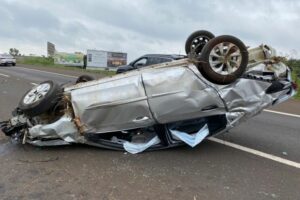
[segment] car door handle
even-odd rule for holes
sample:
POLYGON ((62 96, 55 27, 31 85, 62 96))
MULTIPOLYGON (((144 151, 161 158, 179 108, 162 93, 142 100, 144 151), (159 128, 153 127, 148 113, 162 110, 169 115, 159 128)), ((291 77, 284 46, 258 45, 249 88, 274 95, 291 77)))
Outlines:
POLYGON ((138 117, 132 121, 136 123, 143 122, 149 119, 149 117, 145 116, 141 117, 138 117))

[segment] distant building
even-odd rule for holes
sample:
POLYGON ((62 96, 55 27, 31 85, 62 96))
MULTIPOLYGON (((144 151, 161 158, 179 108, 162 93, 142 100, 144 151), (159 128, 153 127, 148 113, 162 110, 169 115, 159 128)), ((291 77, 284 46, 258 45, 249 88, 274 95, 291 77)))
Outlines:
POLYGON ((128 64, 127 63, 127 53, 117 52, 111 52, 100 50, 87 50, 87 68, 116 68, 119 66, 128 64))

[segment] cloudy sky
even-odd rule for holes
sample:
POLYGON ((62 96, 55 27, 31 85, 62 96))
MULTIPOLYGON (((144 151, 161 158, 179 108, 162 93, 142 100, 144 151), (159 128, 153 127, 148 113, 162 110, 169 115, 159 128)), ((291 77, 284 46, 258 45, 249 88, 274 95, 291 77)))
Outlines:
POLYGON ((7 52, 10 47, 18 48, 22 54, 31 54, 46 55, 46 42, 50 41, 56 44, 56 50, 69 52, 80 51, 84 52, 88 49, 93 49, 128 52, 129 61, 145 53, 184 53, 184 43, 189 34, 195 30, 204 29, 211 31, 216 35, 229 34, 239 37, 248 46, 256 46, 262 43, 269 44, 276 48, 281 55, 289 55, 295 57, 300 57, 300 1, 294 0, 271 0, 265 1, 257 0, 158 0, 27 0, 0 0, 0 52, 7 52))

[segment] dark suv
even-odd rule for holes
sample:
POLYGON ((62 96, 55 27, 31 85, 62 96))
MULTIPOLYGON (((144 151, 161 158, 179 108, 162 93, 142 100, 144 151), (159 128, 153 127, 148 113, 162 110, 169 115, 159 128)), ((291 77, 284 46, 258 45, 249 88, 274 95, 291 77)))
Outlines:
POLYGON ((151 65, 167 62, 170 62, 174 60, 178 60, 187 57, 183 55, 177 55, 159 54, 147 54, 133 61, 127 65, 121 66, 118 68, 116 74, 121 73, 132 70, 144 67, 151 65))

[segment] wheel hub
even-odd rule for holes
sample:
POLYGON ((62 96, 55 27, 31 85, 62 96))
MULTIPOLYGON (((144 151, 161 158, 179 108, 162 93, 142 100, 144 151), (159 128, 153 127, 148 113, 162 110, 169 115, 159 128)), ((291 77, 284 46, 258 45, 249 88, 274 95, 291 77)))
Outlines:
POLYGON ((44 83, 35 87, 26 94, 23 100, 23 103, 27 105, 33 104, 45 97, 46 95, 49 91, 51 87, 49 83, 44 83))
POLYGON ((241 58, 242 58, 240 50, 235 44, 228 42, 224 42, 218 44, 214 47, 210 53, 209 58, 209 62, 213 70, 217 73, 223 75, 228 75, 234 73, 239 67, 241 63, 241 58))

